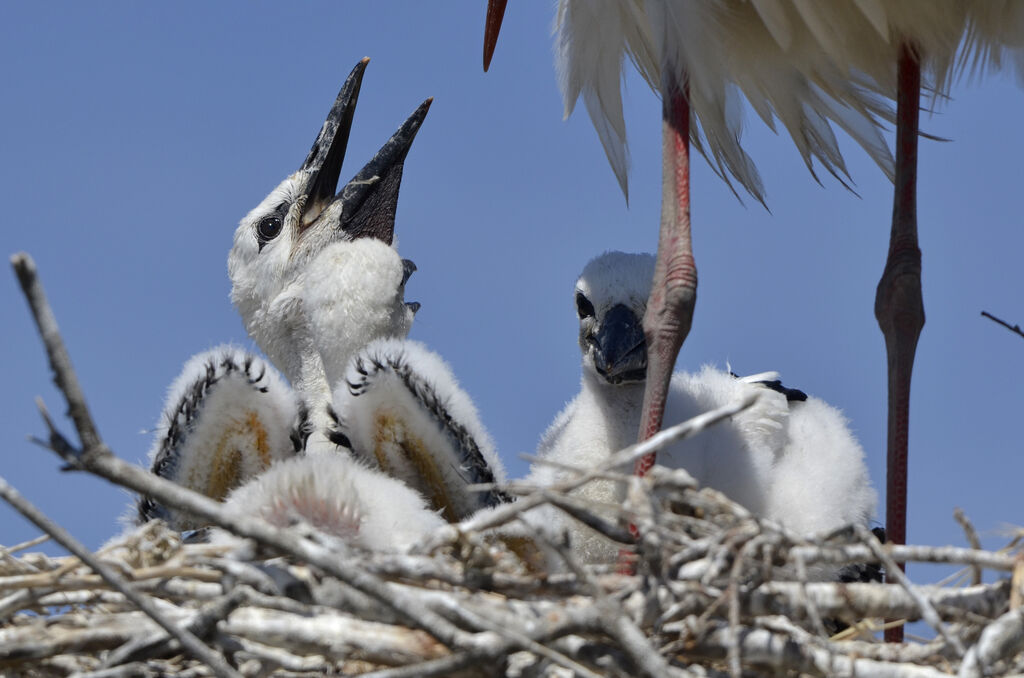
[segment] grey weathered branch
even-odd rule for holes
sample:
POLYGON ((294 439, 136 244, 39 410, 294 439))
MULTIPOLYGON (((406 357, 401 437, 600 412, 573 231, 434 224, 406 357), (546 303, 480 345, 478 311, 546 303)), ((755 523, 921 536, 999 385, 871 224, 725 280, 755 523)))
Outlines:
POLYGON ((103 445, 85 399, 55 318, 47 299, 41 282, 38 277, 35 263, 27 253, 22 252, 11 256, 11 262, 28 303, 45 348, 54 377, 55 383, 65 396, 68 406, 68 414, 73 420, 81 441, 83 450, 87 452, 106 449, 103 445))
POLYGON ((180 643, 184 649, 211 668, 216 675, 231 678, 241 678, 241 675, 228 665, 222 656, 213 652, 199 640, 196 636, 165 617, 150 600, 137 592, 110 567, 94 557, 87 548, 71 536, 68 532, 52 521, 0 477, 0 497, 66 549, 72 553, 99 575, 102 579, 128 599, 180 643))

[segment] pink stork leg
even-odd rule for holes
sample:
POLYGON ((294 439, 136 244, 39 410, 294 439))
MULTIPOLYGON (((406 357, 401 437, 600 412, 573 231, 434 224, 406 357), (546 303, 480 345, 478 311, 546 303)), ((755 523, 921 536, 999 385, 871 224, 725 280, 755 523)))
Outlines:
MULTIPOLYGON (((643 322, 647 348, 647 373, 638 440, 650 438, 661 429, 670 380, 678 353, 690 329, 696 297, 697 275, 692 249, 690 216, 689 155, 689 137, 690 109, 685 85, 681 86, 673 80, 665 90, 663 100, 663 184, 662 209, 658 249, 652 286, 643 322)), ((634 570, 633 552, 623 549, 620 553, 618 568, 620 573, 631 574, 634 570)), ((634 467, 635 475, 644 476, 655 463, 655 455, 651 453, 637 460, 634 467)), ((639 536, 636 526, 631 524, 629 530, 635 538, 639 536)), ((666 68, 666 78, 672 77, 666 68)))
MULTIPOLYGON (((911 375, 918 339, 925 321, 921 283, 921 255, 917 235, 916 200, 917 151, 920 87, 920 58, 913 46, 905 44, 901 47, 898 69, 896 178, 892 228, 886 265, 876 291, 875 314, 885 339, 888 367, 888 400, 886 537, 891 543, 904 544, 906 537, 908 434, 911 375)), ((885 631, 886 642, 902 642, 902 626, 885 631)))
MULTIPOLYGON (((689 153, 690 110, 685 87, 674 82, 666 88, 663 104, 663 184, 662 207, 659 241, 653 283, 643 321, 648 357, 647 374, 639 434, 640 441, 649 438, 660 430, 670 381, 679 350, 690 330, 697 292, 697 275, 692 249, 690 216, 689 153)), ((635 473, 642 476, 653 466, 655 459, 652 453, 636 461, 635 473)))

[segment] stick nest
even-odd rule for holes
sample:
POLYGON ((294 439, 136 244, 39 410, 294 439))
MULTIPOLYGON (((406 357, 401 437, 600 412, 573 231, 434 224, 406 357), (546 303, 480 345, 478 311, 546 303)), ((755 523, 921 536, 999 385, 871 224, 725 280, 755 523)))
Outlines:
POLYGON ((69 469, 91 472, 245 538, 240 547, 191 544, 155 521, 92 554, 0 478, 0 496, 75 556, 62 559, 24 552, 33 542, 0 550, 0 676, 302 676, 339 675, 410 676, 727 676, 783 675, 914 677, 1006 675, 1024 673, 1024 560, 1017 536, 1000 552, 983 551, 967 518, 956 514, 973 548, 883 545, 862 525, 807 540, 754 516, 719 493, 698 486, 686 472, 656 467, 642 479, 617 471, 664 445, 694 434, 752 404, 752 399, 722 407, 659 433, 560 486, 541 489, 509 486, 519 501, 438 530, 409 553, 362 552, 300 525, 282 531, 254 517, 228 515, 220 504, 118 459, 100 439, 31 258, 23 253, 11 257, 78 436, 77 446, 61 434, 41 405, 49 439, 39 442, 62 458, 69 469), (545 503, 632 549, 634 575, 582 564, 552 530, 535 531, 522 515, 545 503), (940 586, 915 585, 902 574, 897 562, 960 565, 969 581, 951 580, 940 586), (627 497, 621 506, 584 505, 570 491, 597 478, 624 483, 627 497), (881 644, 875 634, 884 619, 924 622, 930 641, 881 644), (894 584, 833 582, 841 567, 883 566, 894 584), (629 525, 641 536, 634 544, 629 525))
MULTIPOLYGON (((547 490, 547 499, 616 536, 632 521, 640 529, 635 575, 614 574, 611 567, 582 566, 565 545, 535 533, 526 538, 544 557, 522 560, 522 541, 494 536, 494 524, 519 520, 515 504, 478 531, 471 522, 445 527, 407 555, 355 551, 308 530, 300 538, 330 552, 340 565, 365 576, 356 585, 292 555, 248 541, 243 548, 183 543, 181 536, 155 521, 108 545, 96 554, 176 624, 188 629, 244 676, 279 676, 372 674, 378 676, 636 676, 771 675, 984 676, 1024 671, 1024 610, 1019 606, 1024 565, 1017 538, 1001 552, 949 547, 881 546, 867 530, 851 529, 808 541, 757 518, 716 491, 698 488, 686 473, 656 468, 648 478, 618 477, 630 487, 626 503, 594 512, 547 490), (964 565, 962 580, 941 586, 813 581, 847 564, 876 563, 891 569, 896 560, 964 565), (935 631, 931 640, 886 645, 875 637, 885 618, 926 622, 935 631), (408 611, 424 609, 440 616, 455 632, 436 633, 408 611)), ((0 551, 0 674, 30 676, 207 676, 217 672, 189 655, 161 627, 75 557, 53 558, 23 551, 32 543, 0 551)))

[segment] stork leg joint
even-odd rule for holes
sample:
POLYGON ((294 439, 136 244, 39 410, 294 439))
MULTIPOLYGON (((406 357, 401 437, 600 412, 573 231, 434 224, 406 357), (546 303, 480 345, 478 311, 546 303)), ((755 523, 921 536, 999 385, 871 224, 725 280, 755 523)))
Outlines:
POLYGON ((877 287, 875 303, 875 316, 888 344, 899 339, 911 339, 915 345, 925 322, 921 281, 921 251, 915 244, 905 247, 894 247, 889 256, 882 276, 877 287))

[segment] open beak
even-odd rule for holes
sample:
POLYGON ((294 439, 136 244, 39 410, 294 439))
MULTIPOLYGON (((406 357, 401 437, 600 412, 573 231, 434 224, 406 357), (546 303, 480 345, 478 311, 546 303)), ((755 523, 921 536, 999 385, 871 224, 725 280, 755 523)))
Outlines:
POLYGON ((336 227, 342 231, 346 240, 372 236, 389 244, 393 242, 395 214, 405 158, 432 102, 432 98, 423 102, 351 181, 335 193, 344 158, 363 75, 369 59, 365 58, 357 63, 345 82, 300 170, 306 173, 305 184, 301 190, 306 196, 300 227, 302 231, 313 225, 328 209, 337 206, 338 221, 336 227))
POLYGON ((646 343, 641 321, 631 309, 621 304, 617 304, 604 315, 600 326, 590 340, 593 351, 595 368, 600 375, 611 384, 644 382, 646 376, 647 358, 646 343))
POLYGON ((484 42, 483 63, 483 70, 487 72, 495 49, 503 18, 506 7, 507 0, 489 0, 486 18, 484 42))

